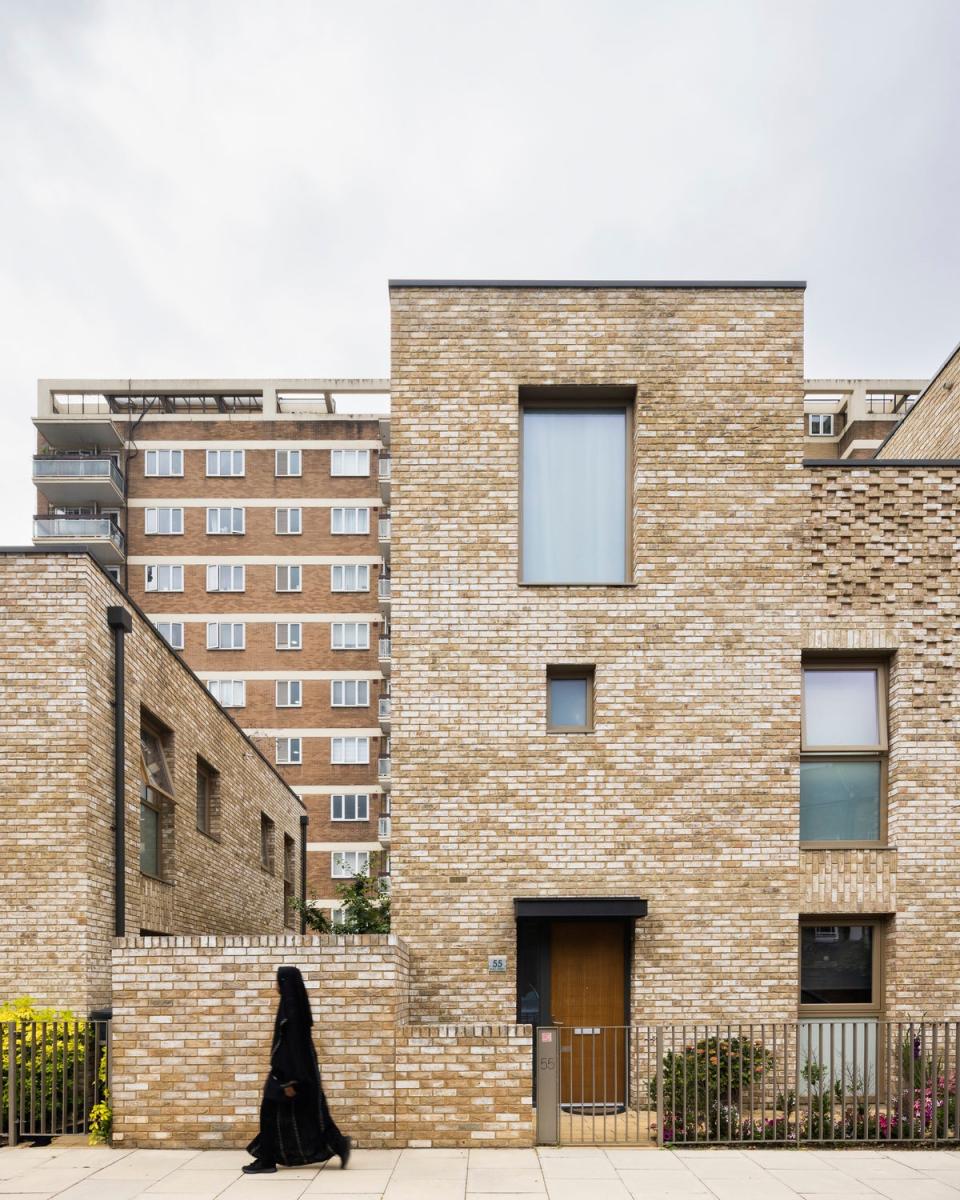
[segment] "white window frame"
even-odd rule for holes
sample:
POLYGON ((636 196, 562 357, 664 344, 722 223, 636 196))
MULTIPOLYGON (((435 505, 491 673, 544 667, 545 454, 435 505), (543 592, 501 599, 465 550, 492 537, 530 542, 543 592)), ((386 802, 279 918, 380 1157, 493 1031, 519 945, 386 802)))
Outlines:
POLYGON ((145 565, 145 592, 183 592, 184 588, 183 581, 183 575, 184 569, 182 565, 169 563, 155 563, 145 565), (161 572, 169 573, 166 577, 171 581, 170 586, 161 586, 161 572), (151 580, 151 572, 156 572, 152 581, 151 580))
POLYGON ((331 627, 331 649, 336 650, 347 651, 368 650, 370 645, 370 622, 332 622, 331 627), (346 645, 346 631, 349 627, 355 631, 355 645, 346 645), (339 644, 338 643, 338 630, 340 631, 339 644), (363 639, 361 642, 361 630, 363 639))
POLYGON ((331 794, 331 821, 355 823, 369 821, 369 793, 348 793, 331 794), (351 817, 345 815, 348 799, 353 801, 355 815, 351 817), (364 812, 362 816, 360 814, 361 800, 364 812), (336 815, 339 806, 340 816, 336 815))
POLYGON ((302 739, 298 737, 283 737, 275 739, 275 761, 277 765, 302 765, 302 739))
POLYGON ((206 568, 206 592, 231 593, 245 592, 245 564, 219 564, 208 564, 206 568), (228 572, 229 586, 222 586, 222 572, 228 572), (239 586, 235 585, 239 579, 239 586))
POLYGON ((808 436, 817 437, 830 437, 834 436, 834 413, 807 413, 807 432, 808 436), (819 423, 819 428, 814 430, 813 426, 815 421, 819 423), (823 428, 825 424, 829 425, 828 429, 823 428))
POLYGON ((146 449, 144 457, 144 472, 146 477, 183 477, 183 451, 178 449, 146 449), (164 462, 168 466, 167 470, 159 469, 164 462))
POLYGON ((293 593, 302 591, 302 567, 298 564, 277 564, 275 570, 275 590, 279 593, 293 593), (285 576, 285 586, 281 586, 281 580, 282 572, 285 576))
POLYGON ((184 508, 180 507, 165 506, 167 507, 152 507, 144 509, 144 531, 146 535, 167 536, 182 535, 184 530, 183 517, 184 508), (168 514, 169 529, 161 529, 161 514, 168 514))
POLYGON ((290 477, 302 477, 302 454, 300 449, 276 449, 275 454, 275 477, 279 478, 290 477), (283 462, 285 469, 281 471, 281 462, 283 462), (291 463, 295 463, 295 469, 291 469, 291 463))
POLYGON ((184 622, 171 622, 159 621, 154 623, 157 630, 171 648, 178 650, 183 650, 184 646, 184 622), (170 636, 163 632, 165 627, 169 630, 170 636), (180 631, 178 639, 176 631, 180 631))
POLYGON ((228 678, 223 679, 212 679, 207 681, 207 688, 213 696, 223 708, 245 708, 245 680, 240 680, 228 678))
POLYGON ((369 708, 369 679, 336 679, 331 681, 331 707, 369 708), (352 687, 354 691, 355 699, 351 701, 347 698, 352 687), (364 699, 359 699, 362 693, 364 699))
POLYGON ((208 622, 206 643, 207 649, 215 650, 234 651, 245 649, 245 622, 208 622), (229 636, 230 645, 223 645, 221 631, 225 628, 229 628, 231 632, 229 636), (236 633, 239 629, 239 645, 236 641, 236 633))
POLYGON ((370 506, 337 506, 331 508, 331 535, 361 535, 369 533, 370 525, 370 506), (356 528, 349 528, 351 519, 356 528), (347 515, 352 513, 352 518, 347 515))
POLYGON ((332 450, 330 471, 331 477, 368 477, 370 473, 370 453, 368 449, 347 448, 332 450))
POLYGON ((356 874, 363 874, 369 877, 370 869, 370 851, 334 851, 331 855, 331 878, 351 878, 356 874))
POLYGON ((241 507, 229 507, 214 506, 206 508, 206 531, 208 535, 236 535, 245 533, 245 509, 241 507), (227 514, 227 528, 222 527, 224 514, 227 514))
POLYGON ((366 736, 352 735, 343 735, 331 737, 331 765, 369 765, 370 759, 370 738, 366 736))
POLYGON ((331 592, 369 592, 370 569, 368 564, 352 563, 345 563, 331 565, 331 592), (351 580, 354 586, 350 586, 351 580))
POLYGON ((280 507, 275 510, 275 531, 278 536, 289 536, 300 535, 302 532, 302 508, 298 507, 292 507, 286 508, 280 507), (280 520, 281 514, 286 514, 286 523, 289 528, 283 529, 280 528, 281 521, 280 520), (291 519, 295 513, 295 520, 296 528, 290 528, 292 522, 291 519))
POLYGON ((275 704, 276 708, 297 708, 302 707, 302 680, 276 680, 275 704), (285 690, 286 699, 281 698, 285 690))
POLYGON ((283 651, 298 651, 303 648, 302 622, 275 622, 275 649, 283 651), (287 645, 281 645, 280 634, 281 629, 285 629, 287 633, 287 645), (292 641, 291 634, 292 629, 297 631, 296 644, 292 641))
POLYGON ((206 454, 206 476, 222 478, 229 477, 243 477, 245 473, 245 451, 241 449, 207 449, 206 454), (227 470, 222 469, 225 462, 228 466, 227 470))

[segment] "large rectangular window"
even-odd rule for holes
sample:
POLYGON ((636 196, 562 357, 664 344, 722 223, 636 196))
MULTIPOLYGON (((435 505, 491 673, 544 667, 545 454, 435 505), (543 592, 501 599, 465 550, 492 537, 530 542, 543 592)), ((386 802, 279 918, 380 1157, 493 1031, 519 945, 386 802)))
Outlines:
POLYGON ((231 623, 208 622, 207 627, 207 648, 222 650, 243 650, 245 645, 245 627, 242 622, 231 623))
POLYGON ((227 534, 243 534, 245 530, 244 508, 238 507, 215 507, 206 509, 207 521, 207 533, 212 535, 227 534))
POLYGON ((343 736, 331 738, 331 763, 342 765, 369 764, 369 738, 359 736, 343 736))
POLYGON ((369 649, 369 623, 361 622, 333 622, 332 627, 332 649, 336 650, 359 649, 369 649))
POLYGON ((159 621, 155 623, 156 629, 173 649, 180 650, 184 649, 184 626, 183 622, 167 622, 159 621))
POLYGON ((277 764, 284 765, 302 765, 302 739, 298 737, 286 737, 275 739, 275 755, 277 764))
POLYGON ((369 819, 369 794, 351 794, 332 794, 331 799, 331 820, 336 821, 365 821, 369 819))
MULTIPOLYGON (((628 512, 631 508, 628 484, 630 414, 627 405, 555 406, 524 402, 522 409, 522 582, 536 584, 621 584, 629 580, 628 512)), ((540 392, 551 389, 523 389, 540 392)))
POLYGON ((275 645, 277 650, 300 650, 302 646, 302 624, 298 622, 277 622, 276 627, 275 645))
POLYGON ((178 507, 145 508, 145 534, 176 535, 183 533, 183 509, 178 507))
POLYGON ((369 591, 369 566, 364 564, 338 564, 331 567, 331 590, 334 592, 369 591))
POLYGON ((277 508, 275 514, 276 521, 275 527, 277 535, 296 535, 302 533, 302 509, 298 508, 277 508))
POLYGON ((880 970, 880 948, 882 928, 877 922, 833 923, 830 917, 804 919, 800 927, 800 1010, 809 1015, 826 1016, 862 1012, 877 1012, 881 1005, 880 970))
POLYGON ((230 477, 243 476, 245 472, 245 452, 241 450, 208 450, 206 454, 206 473, 208 477, 230 477))
POLYGON ((333 680, 331 686, 331 703, 333 707, 369 707, 369 681, 364 679, 344 679, 342 680, 333 680))
POLYGON ((209 564, 206 569, 206 591, 211 592, 241 592, 245 590, 245 565, 235 565, 209 564))
POLYGON ((301 565, 277 565, 276 570, 276 592, 298 592, 302 590, 301 565))
POLYGON ((223 708, 245 707, 245 681, 233 679, 211 679, 207 681, 208 690, 223 708))
POLYGON ((183 450, 147 450, 144 457, 145 469, 145 475, 149 477, 183 477, 183 450))
POLYGON ((338 535, 355 534, 367 534, 369 530, 369 518, 370 510, 366 507, 332 507, 331 512, 331 532, 338 535))
POLYGON ((345 449, 343 450, 331 450, 331 476, 369 476, 369 450, 345 449))
POLYGON ((154 591, 162 592, 166 591, 183 592, 183 566, 170 564, 152 564, 145 567, 145 591, 149 592, 154 591))
POLYGON ((289 477, 301 475, 301 450, 276 450, 275 455, 275 477, 289 477))
POLYGON ((350 878, 355 875, 369 875, 369 851, 341 851, 331 854, 331 873, 333 878, 350 878))
POLYGON ((885 838, 885 794, 887 747, 886 699, 886 671, 884 665, 876 662, 840 662, 832 660, 804 662, 801 734, 800 790, 800 841, 809 844, 881 845, 885 838))

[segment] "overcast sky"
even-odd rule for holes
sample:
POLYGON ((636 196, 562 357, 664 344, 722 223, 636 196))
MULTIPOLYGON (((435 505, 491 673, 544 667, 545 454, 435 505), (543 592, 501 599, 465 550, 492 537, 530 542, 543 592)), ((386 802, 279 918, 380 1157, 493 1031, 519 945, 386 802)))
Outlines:
POLYGON ((367 3, 362 0, 0 1, 0 544, 28 542, 35 497, 29 479, 37 376, 388 375, 387 277, 806 278, 806 374, 929 376, 960 338, 960 0, 511 0, 367 3))

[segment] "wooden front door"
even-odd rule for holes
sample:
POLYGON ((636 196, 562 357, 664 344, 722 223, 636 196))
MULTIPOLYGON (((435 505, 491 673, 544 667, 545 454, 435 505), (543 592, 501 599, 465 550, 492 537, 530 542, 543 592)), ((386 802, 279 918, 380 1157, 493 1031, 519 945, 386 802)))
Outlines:
POLYGON ((623 922, 592 920, 555 920, 551 930, 551 1017, 560 1032, 561 1104, 620 1105, 625 1101, 627 1052, 625 932, 623 922))

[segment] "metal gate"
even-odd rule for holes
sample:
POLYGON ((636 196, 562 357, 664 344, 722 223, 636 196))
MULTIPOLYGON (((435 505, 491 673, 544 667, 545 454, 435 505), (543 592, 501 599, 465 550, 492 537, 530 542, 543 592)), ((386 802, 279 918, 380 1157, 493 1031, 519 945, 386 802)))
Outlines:
POLYGON ((538 1142, 549 1144, 681 1144, 954 1143, 960 1139, 957 1111, 958 1022, 836 1020, 684 1025, 538 1028, 536 1049, 538 1142))
POLYGON ((52 1020, 48 1021, 13 1021, 0 1023, 0 1061, 3 1065, 2 1098, 0 1105, 0 1134, 11 1146, 21 1139, 88 1133, 90 1126, 90 1114, 93 1107, 104 1099, 108 1084, 110 1032, 110 1022, 103 1020, 52 1020))

